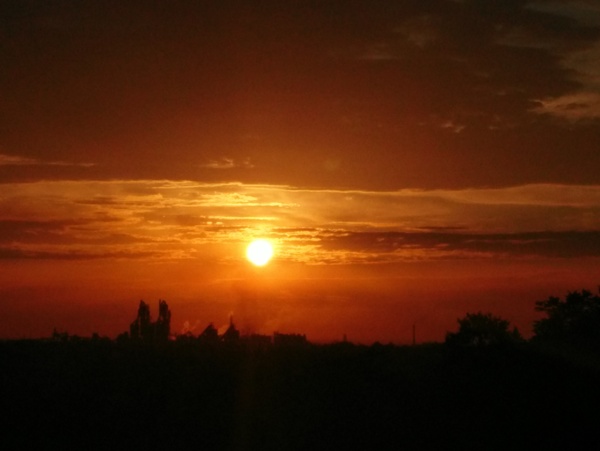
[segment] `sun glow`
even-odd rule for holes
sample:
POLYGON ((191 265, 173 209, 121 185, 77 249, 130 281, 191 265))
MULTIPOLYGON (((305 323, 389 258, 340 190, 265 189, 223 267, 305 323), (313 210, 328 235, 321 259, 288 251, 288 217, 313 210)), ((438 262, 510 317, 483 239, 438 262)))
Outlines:
POLYGON ((258 239, 251 242, 248 246, 246 250, 246 255, 249 261, 253 264, 257 266, 263 266, 267 264, 273 255, 273 247, 269 241, 262 239, 258 239))

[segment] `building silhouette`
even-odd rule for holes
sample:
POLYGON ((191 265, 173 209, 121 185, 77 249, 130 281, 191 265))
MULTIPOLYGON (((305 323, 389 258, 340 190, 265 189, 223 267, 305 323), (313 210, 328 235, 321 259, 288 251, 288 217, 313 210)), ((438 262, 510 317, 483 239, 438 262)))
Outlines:
POLYGON ((233 318, 234 317, 230 316, 230 324, 228 328, 221 338, 223 342, 230 343, 235 342, 239 342, 240 338, 240 333, 235 326, 233 322, 233 318))
MULTIPOLYGON (((241 335, 233 320, 233 316, 230 316, 229 324, 222 336, 212 322, 198 335, 194 336, 190 331, 175 338, 179 342, 193 342, 212 345, 225 344, 241 344, 255 350, 267 348, 271 346, 304 346, 309 343, 305 334, 287 334, 275 332, 273 336, 257 334, 241 335)), ((147 343, 163 343, 168 341, 171 337, 170 323, 171 319, 171 312, 166 301, 161 299, 158 303, 158 318, 153 323, 150 311, 150 305, 140 299, 136 319, 130 324, 129 331, 119 335, 118 341, 122 342, 129 340, 147 343)))
POLYGON ((214 327, 213 323, 210 323, 198 337, 198 340, 204 343, 208 343, 210 344, 219 342, 218 330, 214 327))

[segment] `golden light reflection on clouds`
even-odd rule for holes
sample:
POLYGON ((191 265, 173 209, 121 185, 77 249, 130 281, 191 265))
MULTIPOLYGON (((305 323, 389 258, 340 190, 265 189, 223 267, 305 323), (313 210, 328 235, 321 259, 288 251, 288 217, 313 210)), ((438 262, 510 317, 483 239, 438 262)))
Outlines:
POLYGON ((259 232, 278 242, 281 261, 311 263, 360 263, 515 255, 544 252, 559 255, 582 252, 581 240, 585 238, 593 251, 596 238, 594 231, 600 227, 600 186, 527 185, 500 189, 365 191, 353 190, 311 190, 282 186, 239 184, 206 184, 183 181, 134 181, 78 182, 70 181, 5 184, 0 198, 2 234, 0 243, 4 258, 106 258, 196 259, 209 258, 224 262, 237 261, 241 256, 231 252, 231 247, 247 241, 259 232), (537 242, 556 242, 556 250, 533 246, 537 242))

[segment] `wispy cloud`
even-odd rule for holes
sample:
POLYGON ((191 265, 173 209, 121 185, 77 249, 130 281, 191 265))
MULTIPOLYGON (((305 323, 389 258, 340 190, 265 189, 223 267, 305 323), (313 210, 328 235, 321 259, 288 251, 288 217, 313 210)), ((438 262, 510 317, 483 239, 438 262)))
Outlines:
POLYGON ((93 163, 79 163, 60 161, 46 161, 38 159, 26 157, 15 155, 4 154, 0 154, 0 166, 68 166, 91 167, 96 165, 93 163))
POLYGON ((532 112, 544 114, 548 114, 574 122, 593 119, 600 119, 600 92, 579 92, 554 98, 550 98, 538 101, 538 106, 532 109, 532 112))
POLYGON ((594 0, 570 0, 564 1, 551 0, 549 1, 532 1, 527 7, 532 10, 551 13, 574 19, 578 22, 591 27, 596 26, 600 26, 600 5, 594 0))
POLYGON ((573 122, 587 121, 600 119, 600 39, 595 45, 582 49, 565 53, 561 58, 562 64, 572 75, 572 80, 578 84, 578 88, 562 95, 535 100, 536 106, 530 111, 540 114, 547 114, 573 122))
POLYGON ((223 158, 209 160, 205 163, 200 165, 200 167, 211 169, 224 170, 229 169, 240 168, 244 168, 249 169, 254 167, 249 158, 241 160, 236 160, 232 158, 222 157, 223 158))
POLYGON ((33 165, 38 164, 37 160, 29 158, 12 155, 0 154, 0 166, 12 166, 33 165))
POLYGON ((572 122, 588 121, 600 119, 600 51, 600 8, 596 2, 588 2, 579 0, 564 2, 551 1, 547 2, 534 2, 529 5, 530 9, 563 18, 570 21, 569 29, 575 29, 577 24, 581 27, 579 35, 580 42, 548 41, 541 43, 557 57, 571 80, 577 86, 560 95, 551 96, 535 100, 536 106, 530 110, 535 113, 551 115, 572 122))

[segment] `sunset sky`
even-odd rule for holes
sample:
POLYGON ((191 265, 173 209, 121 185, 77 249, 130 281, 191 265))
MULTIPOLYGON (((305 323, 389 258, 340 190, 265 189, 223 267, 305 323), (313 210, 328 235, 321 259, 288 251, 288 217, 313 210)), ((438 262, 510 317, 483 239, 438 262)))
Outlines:
POLYGON ((441 340, 465 312, 491 312, 506 318, 530 336, 535 301, 583 288, 597 290, 600 278, 600 1, 440 0, 233 1, 7 0, 0 2, 0 338, 49 336, 54 328, 86 336, 94 332, 113 337, 129 328, 140 299, 148 301, 156 318, 158 298, 166 299, 173 313, 172 331, 199 333, 210 322, 221 328, 232 316, 243 333, 298 332, 312 341, 349 341, 410 343, 414 324, 418 341, 441 340), (270 239, 276 248, 273 260, 260 269, 245 259, 245 245, 257 237, 270 239))

